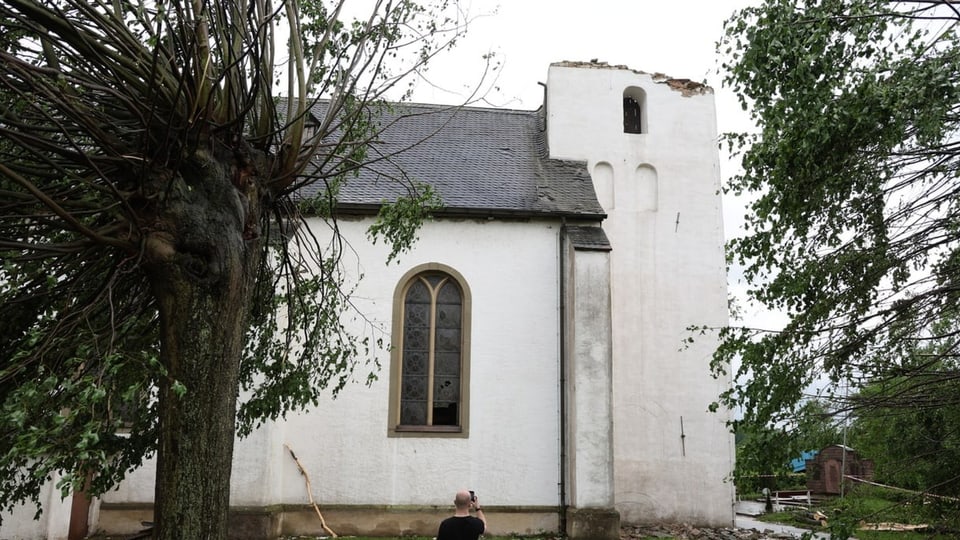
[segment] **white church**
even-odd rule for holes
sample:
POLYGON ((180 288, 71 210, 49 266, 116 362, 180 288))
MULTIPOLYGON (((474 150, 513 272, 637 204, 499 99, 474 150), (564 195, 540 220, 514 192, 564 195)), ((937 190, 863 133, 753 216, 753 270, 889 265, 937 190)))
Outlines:
MULTIPOLYGON (((409 104, 396 105, 397 121, 383 134, 385 153, 420 142, 350 181, 338 198, 338 224, 351 249, 342 264, 355 279, 354 301, 362 314, 392 345, 379 359, 383 368, 373 385, 353 384, 317 408, 264 426, 237 444, 233 468, 231 536, 250 539, 327 534, 309 498, 312 494, 328 528, 340 535, 386 536, 435 535, 440 520, 451 513, 453 493, 460 488, 475 489, 484 507, 490 536, 564 533, 572 539, 618 539, 620 524, 662 522, 731 527, 734 521, 733 438, 726 427, 727 413, 707 410, 730 381, 712 377, 708 366, 717 342, 707 335, 685 344, 689 325, 725 326, 728 319, 716 119, 712 89, 699 84, 600 63, 561 62, 549 66, 543 107, 533 111, 409 104), (413 248, 385 266, 389 248, 366 238, 381 200, 397 196, 394 178, 400 173, 433 186, 445 205, 423 227, 413 248), (311 495, 287 447, 294 451, 313 482, 311 495)), ((4 516, 0 539, 65 539, 79 512, 92 532, 123 534, 139 531, 152 514, 154 461, 148 461, 115 490, 87 504, 49 491, 41 519, 34 522, 32 506, 4 516)), ((318 219, 315 234, 326 234, 318 219)))

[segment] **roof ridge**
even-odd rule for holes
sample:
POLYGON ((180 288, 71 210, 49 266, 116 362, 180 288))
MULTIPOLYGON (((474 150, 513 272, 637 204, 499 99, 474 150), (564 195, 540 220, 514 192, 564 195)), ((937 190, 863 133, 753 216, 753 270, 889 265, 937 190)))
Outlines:
MULTIPOLYGON (((534 109, 503 108, 490 106, 464 105, 400 101, 394 101, 385 100, 371 103, 382 103, 388 106, 401 107, 405 107, 426 108, 445 111, 450 110, 485 111, 512 114, 530 114, 538 112, 543 108, 542 105, 534 109)), ((323 98, 307 97, 307 102, 312 105, 329 102, 329 98, 323 98)), ((278 99, 284 102, 291 100, 286 96, 278 96, 278 99)))

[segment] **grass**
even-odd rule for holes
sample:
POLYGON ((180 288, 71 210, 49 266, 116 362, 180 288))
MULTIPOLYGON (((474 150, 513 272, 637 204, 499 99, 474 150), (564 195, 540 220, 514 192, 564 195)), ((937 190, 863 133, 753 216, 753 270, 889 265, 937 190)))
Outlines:
POLYGON ((840 533, 853 534, 860 540, 945 540, 957 538, 956 523, 951 523, 946 519, 931 519, 931 514, 908 500, 901 499, 879 490, 868 488, 858 490, 842 498, 828 499, 812 510, 822 512, 827 518, 827 527, 820 526, 808 517, 809 511, 803 510, 785 511, 765 514, 757 518, 762 521, 782 524, 816 530, 828 530, 835 534, 840 533), (861 523, 894 523, 912 525, 926 524, 931 528, 921 531, 875 531, 860 529, 861 523))

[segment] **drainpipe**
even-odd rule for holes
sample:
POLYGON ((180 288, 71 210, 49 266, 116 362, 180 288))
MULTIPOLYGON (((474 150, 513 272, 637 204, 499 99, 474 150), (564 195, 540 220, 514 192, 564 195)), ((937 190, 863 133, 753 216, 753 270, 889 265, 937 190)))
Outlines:
MULTIPOLYGON (((566 327, 566 301, 567 297, 565 244, 566 240, 566 218, 561 216, 561 224, 558 236, 558 255, 559 275, 558 279, 559 311, 559 446, 559 533, 566 537, 567 521, 567 452, 566 448, 567 434, 566 365, 567 364, 566 327)), ((546 131, 548 119, 547 100, 547 85, 542 82, 538 82, 543 88, 543 100, 544 118, 542 130, 546 131)))
POLYGON ((559 516, 560 534, 565 536, 567 523, 567 495, 566 491, 567 457, 566 445, 567 435, 566 380, 567 349, 566 342, 566 302, 567 296, 565 271, 567 261, 565 255, 566 229, 566 219, 561 217, 561 225, 559 233, 558 261, 559 265, 559 317, 560 321, 559 330, 559 397, 560 421, 559 432, 560 468, 559 473, 560 477, 559 488, 560 509, 559 516))

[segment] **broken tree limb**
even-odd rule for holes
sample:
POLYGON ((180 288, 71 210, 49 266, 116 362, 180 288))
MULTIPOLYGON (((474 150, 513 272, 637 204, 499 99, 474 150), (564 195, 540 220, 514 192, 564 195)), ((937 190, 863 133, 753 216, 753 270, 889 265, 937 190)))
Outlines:
POLYGON ((897 532, 918 531, 922 531, 928 529, 930 525, 924 524, 910 524, 886 522, 874 523, 869 523, 861 522, 858 530, 883 531, 893 531, 897 532))
POLYGON ((335 538, 339 536, 328 527, 312 494, 312 485, 308 474, 300 461, 292 449, 288 444, 284 443, 285 449, 286 447, 295 462, 300 472, 303 476, 305 480, 306 488, 309 500, 320 520, 322 528, 330 535, 335 538))

